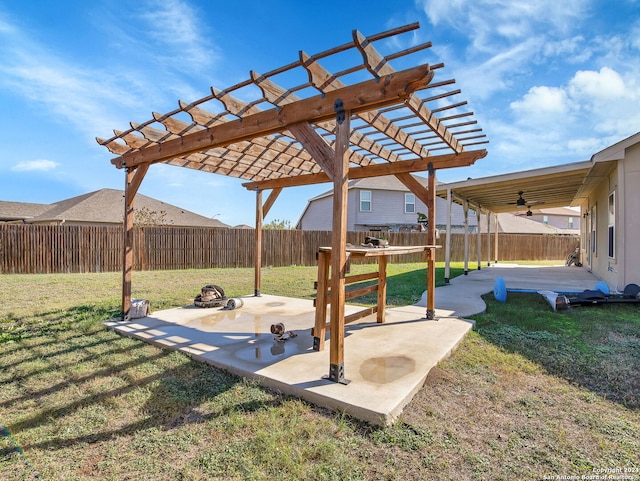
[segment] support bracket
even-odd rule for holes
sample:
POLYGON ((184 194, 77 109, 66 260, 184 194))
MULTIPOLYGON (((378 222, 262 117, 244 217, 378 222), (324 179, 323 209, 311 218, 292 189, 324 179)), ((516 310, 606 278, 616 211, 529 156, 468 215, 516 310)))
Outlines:
POLYGON ((335 100, 334 105, 334 110, 336 113, 336 122, 341 125, 344 122, 345 118, 345 112, 343 100, 339 98, 335 100))
POLYGON ((344 374, 344 363, 338 364, 330 364, 330 372, 328 378, 330 381, 342 384, 347 385, 352 381, 345 379, 344 374))

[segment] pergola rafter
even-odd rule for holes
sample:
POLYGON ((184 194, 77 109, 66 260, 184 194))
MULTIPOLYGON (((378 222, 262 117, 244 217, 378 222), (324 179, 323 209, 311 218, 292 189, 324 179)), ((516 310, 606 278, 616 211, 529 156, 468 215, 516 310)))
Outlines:
MULTIPOLYGON (((429 215, 429 244, 435 243, 435 172, 439 169, 470 165, 487 154, 484 149, 468 150, 487 143, 465 101, 457 98, 461 90, 449 88, 456 80, 434 78, 445 65, 439 62, 429 64, 413 63, 407 58, 432 46, 428 41, 383 56, 373 43, 420 28, 418 24, 411 24, 367 37, 354 30, 350 42, 313 55, 301 51, 294 62, 262 74, 251 71, 248 79, 224 90, 212 87, 206 96, 191 102, 179 101, 177 109, 163 114, 154 112, 149 120, 131 124, 127 130, 114 132, 112 138, 96 140, 115 155, 112 164, 125 171, 125 198, 123 274, 123 319, 128 319, 131 302, 132 238, 133 204, 137 190, 151 165, 161 163, 243 179, 245 188, 256 192, 256 295, 260 294, 261 238, 261 221, 285 187, 331 182, 334 190, 331 279, 331 332, 330 379, 344 382, 343 351, 347 187, 349 179, 394 175, 427 204, 429 215), (350 50, 349 64, 335 74, 324 67, 345 55, 350 50), (428 188, 416 181, 411 172, 429 172, 428 188), (308 80, 290 86, 288 79, 301 77, 308 80), (403 61, 406 66, 396 71, 390 63, 403 61), (269 196, 263 204, 262 191, 272 189, 269 196), (355 50, 360 61, 352 63, 355 50)), ((427 247, 428 282, 427 319, 434 316, 434 258, 432 245, 427 247)))

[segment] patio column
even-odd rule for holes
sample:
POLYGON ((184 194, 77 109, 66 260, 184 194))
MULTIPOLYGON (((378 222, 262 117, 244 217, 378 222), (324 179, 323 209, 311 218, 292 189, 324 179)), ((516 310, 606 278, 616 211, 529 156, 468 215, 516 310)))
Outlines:
POLYGON ((331 274, 331 291, 330 318, 331 322, 330 339, 330 365, 329 380, 344 384, 349 382, 345 379, 344 364, 344 337, 345 283, 347 258, 346 250, 347 212, 349 153, 350 121, 351 111, 342 109, 342 102, 339 98, 335 104, 337 113, 335 147, 335 155, 333 185, 333 198, 331 274))
POLYGON ((486 237, 487 239, 486 248, 486 252, 487 266, 491 266, 490 260, 491 254, 490 256, 491 248, 491 235, 490 237, 491 229, 491 223, 490 221, 491 217, 491 212, 487 211, 486 213, 487 229, 487 233, 486 237))
POLYGON ((477 270, 481 270, 481 256, 482 252, 481 245, 481 217, 480 210, 479 206, 476 210, 477 233, 476 235, 477 243, 477 270))
POLYGON ((469 241, 469 233, 468 210, 469 206, 467 200, 464 200, 463 204, 464 222, 464 275, 468 275, 469 241))
POLYGON ((254 285, 254 296, 260 297, 261 281, 262 247, 262 231, 263 213, 262 194, 262 190, 256 187, 256 224, 255 228, 256 242, 255 260, 254 285))
POLYGON ((498 234, 499 230, 498 215, 496 212, 494 215, 495 230, 494 249, 494 264, 498 264, 498 234))
MULTIPOLYGON (((436 181, 435 170, 432 163, 428 163, 428 168, 429 172, 428 177, 428 222, 427 241, 428 245, 435 245, 436 239, 436 181)), ((427 302, 426 317, 429 321, 435 318, 435 249, 430 249, 427 256, 427 302)))
POLYGON ((123 260, 122 283, 122 306, 121 321, 130 321, 132 284, 131 286, 133 266, 133 239, 134 217, 134 200, 138 189, 150 165, 149 163, 140 164, 136 167, 125 167, 124 205, 123 226, 123 260))
POLYGON ((452 197, 452 193, 450 187, 447 190, 447 209, 446 230, 445 253, 445 276, 444 280, 445 284, 449 284, 450 278, 450 268, 451 246, 451 215, 453 198, 452 197))

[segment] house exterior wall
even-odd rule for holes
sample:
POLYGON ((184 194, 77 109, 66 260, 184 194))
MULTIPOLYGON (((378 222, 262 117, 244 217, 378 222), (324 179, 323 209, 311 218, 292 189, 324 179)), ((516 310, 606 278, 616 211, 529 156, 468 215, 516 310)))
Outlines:
MULTIPOLYGON (((387 226, 410 225, 417 224, 417 213, 427 214, 427 206, 416 197, 415 202, 415 212, 405 212, 405 195, 408 191, 373 189, 363 189, 353 188, 348 191, 347 224, 347 231, 365 231, 376 230, 382 227, 385 231, 387 226), (360 191, 371 191, 371 211, 362 211, 360 207, 360 191)), ((332 230, 332 195, 310 201, 297 226, 302 230, 332 230)), ((454 203, 452 207, 451 222, 453 232, 463 232, 464 218, 462 206, 454 203)), ((443 229, 446 225, 447 209, 447 200, 436 197, 436 226, 443 229)), ((475 232, 477 221, 475 213, 469 210, 469 224, 471 232, 475 232)))
POLYGON ((332 229, 332 196, 322 197, 309 203, 306 210, 298 223, 298 228, 302 230, 317 230, 326 231, 332 229))
POLYGON ((640 143, 626 150, 625 155, 624 170, 619 173, 621 196, 623 200, 618 206, 618 211, 621 218, 619 224, 622 229, 618 248, 621 255, 620 261, 624 264, 624 273, 622 277, 624 285, 635 283, 640 285, 640 218, 638 214, 640 210, 640 143))
POLYGON ((611 287, 621 290, 630 283, 640 284, 640 250, 638 246, 640 239, 640 219, 637 213, 640 209, 640 142, 625 150, 623 158, 618 160, 612 172, 604 178, 592 192, 587 200, 580 205, 583 213, 589 213, 588 220, 584 222, 581 231, 582 257, 584 265, 611 287), (609 230, 610 226, 609 199, 611 193, 615 195, 614 230, 614 246, 613 258, 609 254, 609 230), (594 250, 592 228, 595 221, 595 248, 594 250))

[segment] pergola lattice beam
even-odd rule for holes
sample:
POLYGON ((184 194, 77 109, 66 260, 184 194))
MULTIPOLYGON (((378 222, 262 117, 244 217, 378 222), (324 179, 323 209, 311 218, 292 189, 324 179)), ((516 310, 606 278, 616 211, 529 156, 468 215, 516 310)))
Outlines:
MULTIPOLYGON (((357 114, 358 117, 377 130, 414 153, 420 157, 425 157, 429 154, 420 144, 391 121, 379 112, 375 110, 357 114)), ((324 93, 342 88, 346 85, 321 66, 317 60, 305 53, 301 51, 300 56, 301 64, 307 71, 309 75, 310 81, 318 90, 324 93)), ((389 152, 386 156, 380 155, 386 160, 393 161, 398 160, 397 156, 393 155, 389 152)), ((351 136, 353 137, 356 130, 354 129, 351 136)))
MULTIPOLYGON (((417 95, 413 94, 408 97, 407 105, 420 119, 439 135, 453 151, 457 153, 462 152, 464 148, 442 122, 437 118, 417 95)), ((371 42, 358 31, 354 30, 353 35, 356 46, 361 53, 371 73, 377 76, 390 75, 395 71, 382 55, 377 51, 371 42)))
POLYGON ((165 141, 161 144, 154 144, 139 150, 127 153, 111 161, 117 168, 133 167, 143 163, 157 163, 188 154, 247 140, 283 131, 289 125, 301 122, 316 123, 329 120, 335 116, 335 101, 341 100, 344 110, 356 113, 404 101, 415 91, 426 87, 434 76, 429 65, 421 65, 379 78, 359 83, 322 95, 300 100, 277 109, 259 112, 248 117, 214 126, 210 128, 188 134, 180 138, 165 141))

